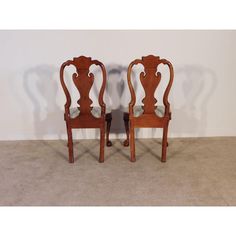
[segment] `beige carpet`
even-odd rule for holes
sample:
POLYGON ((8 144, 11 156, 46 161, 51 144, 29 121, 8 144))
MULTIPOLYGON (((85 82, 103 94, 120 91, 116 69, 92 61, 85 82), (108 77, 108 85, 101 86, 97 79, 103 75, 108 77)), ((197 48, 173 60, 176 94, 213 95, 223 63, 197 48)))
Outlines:
POLYGON ((236 205, 236 138, 209 138, 169 139, 168 158, 166 163, 160 163, 161 145, 159 140, 150 139, 142 140, 136 140, 136 154, 137 160, 134 164, 129 161, 129 148, 124 148, 119 140, 115 140, 113 147, 105 148, 105 163, 98 163, 99 145, 99 140, 87 141, 76 141, 74 146, 75 154, 75 164, 69 164, 67 160, 67 147, 65 141, 24 141, 0 142, 0 205, 28 206, 65 205, 96 205, 134 206, 147 205, 164 205, 203 206, 236 205))

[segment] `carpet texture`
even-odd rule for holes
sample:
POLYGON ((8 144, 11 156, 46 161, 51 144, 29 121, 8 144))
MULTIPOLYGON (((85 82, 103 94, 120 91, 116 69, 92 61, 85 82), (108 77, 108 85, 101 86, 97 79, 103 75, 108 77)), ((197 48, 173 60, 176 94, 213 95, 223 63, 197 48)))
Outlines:
POLYGON ((206 138, 170 139, 167 154, 167 163, 160 163, 161 147, 160 139, 148 139, 136 140, 136 163, 129 162, 129 147, 123 147, 120 140, 113 140, 113 146, 105 149, 105 163, 98 163, 99 145, 99 140, 76 141, 74 145, 75 163, 69 165, 66 141, 18 141, 0 142, 0 205, 5 206, 98 206, 156 206, 160 205, 167 206, 219 206, 236 205, 236 137, 206 138))

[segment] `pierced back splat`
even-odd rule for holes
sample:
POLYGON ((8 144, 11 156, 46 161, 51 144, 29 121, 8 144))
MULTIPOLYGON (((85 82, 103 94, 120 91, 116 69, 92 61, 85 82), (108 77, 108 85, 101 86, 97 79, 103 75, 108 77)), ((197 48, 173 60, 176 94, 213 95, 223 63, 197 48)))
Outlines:
POLYGON ((144 114, 147 113, 154 113, 155 107, 155 105, 157 101, 154 96, 155 91, 160 82, 161 78, 161 76, 160 72, 156 73, 158 64, 159 64, 159 57, 149 56, 147 57, 143 57, 142 59, 142 63, 140 63, 144 66, 144 70, 145 71, 140 74, 140 80, 145 92, 145 96, 143 100, 142 101, 144 105, 143 106, 144 114))
POLYGON ((77 73, 78 74, 74 73, 73 76, 73 81, 80 94, 80 98, 77 102, 80 108, 80 111, 81 115, 86 114, 91 112, 92 106, 91 108, 92 101, 89 97, 89 93, 94 81, 94 75, 91 73, 89 73, 89 69, 92 63, 90 58, 80 57, 82 58, 78 58, 74 59, 77 73))
POLYGON ((92 60, 91 57, 80 56, 80 57, 75 58, 64 63, 63 64, 61 68, 60 75, 61 83, 67 99, 65 106, 65 110, 69 113, 69 109, 71 104, 71 98, 68 90, 64 82, 63 71, 64 73, 64 68, 71 65, 75 66, 77 72, 72 75, 72 77, 73 81, 80 94, 80 98, 77 102, 80 108, 80 116, 86 114, 91 114, 92 106, 91 108, 92 101, 89 97, 89 93, 94 82, 94 74, 89 71, 91 65, 97 65, 101 68, 103 76, 103 80, 101 88, 99 93, 99 97, 98 101, 101 108, 102 114, 105 114, 105 105, 103 101, 103 97, 106 81, 106 74, 104 65, 100 62, 96 60, 92 60))
POLYGON ((73 142, 72 129, 83 128, 100 128, 100 147, 99 162, 104 162, 104 156, 105 134, 105 113, 106 107, 103 101, 103 97, 106 84, 106 71, 104 65, 100 62, 96 60, 91 60, 90 57, 81 56, 70 60, 69 60, 62 64, 60 71, 60 81, 66 96, 66 100, 64 117, 66 124, 68 138, 68 142, 69 162, 72 163, 74 162, 73 146, 73 142), (80 111, 79 116, 74 118, 70 116, 71 97, 64 80, 64 71, 65 67, 71 65, 75 66, 76 70, 72 77, 74 83, 80 94, 80 99, 78 100, 78 104, 80 107, 80 111), (99 66, 102 71, 102 85, 99 92, 98 99, 99 104, 101 108, 101 117, 94 117, 91 113, 91 107, 92 101, 89 97, 89 93, 93 84, 95 78, 93 74, 89 72, 89 67, 94 64, 99 66))
POLYGON ((170 72, 170 79, 167 87, 164 94, 163 98, 163 102, 165 106, 165 114, 169 114, 169 109, 168 96, 173 80, 173 68, 170 62, 157 56, 149 55, 150 56, 142 57, 141 61, 140 59, 138 59, 134 60, 129 66, 128 71, 128 83, 131 94, 131 101, 129 105, 130 109, 129 108, 131 114, 133 114, 132 109, 135 104, 136 100, 136 98, 134 90, 131 81, 131 76, 132 68, 134 65, 141 64, 144 66, 144 72, 140 72, 140 80, 143 87, 145 94, 145 98, 141 101, 143 102, 143 106, 142 106, 144 111, 143 114, 155 114, 155 110, 156 106, 155 105, 157 101, 154 95, 155 92, 161 80, 161 73, 157 71, 160 64, 167 64, 169 68, 170 72))
POLYGON ((149 55, 141 59, 137 59, 130 63, 128 70, 127 76, 128 84, 130 90, 131 96, 131 100, 129 104, 129 110, 127 122, 129 125, 127 133, 127 140, 125 141, 125 145, 130 142, 130 159, 133 163, 136 159, 135 156, 135 128, 163 128, 162 149, 161 161, 164 162, 166 161, 166 153, 168 144, 167 140, 168 128, 169 122, 171 119, 170 105, 168 101, 168 97, 173 81, 174 74, 173 67, 171 63, 165 59, 161 59, 157 56, 149 55), (134 89, 132 85, 131 80, 132 67, 138 64, 142 64, 144 67, 144 72, 140 72, 140 80, 145 92, 145 96, 143 100, 142 99, 144 112, 141 116, 135 117, 133 109, 136 102, 136 97, 134 89), (163 101, 165 108, 164 116, 161 117, 155 114, 155 105, 157 101, 154 96, 155 91, 159 84, 161 79, 161 73, 157 71, 159 64, 163 64, 168 66, 170 72, 170 76, 169 81, 164 93, 163 97, 163 101))

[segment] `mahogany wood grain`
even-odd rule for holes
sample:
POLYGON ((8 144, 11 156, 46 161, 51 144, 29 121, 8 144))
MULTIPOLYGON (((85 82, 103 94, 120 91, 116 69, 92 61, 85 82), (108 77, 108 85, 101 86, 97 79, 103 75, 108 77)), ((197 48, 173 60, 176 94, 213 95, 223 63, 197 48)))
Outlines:
POLYGON ((168 100, 168 96, 173 82, 174 75, 173 66, 168 60, 164 59, 160 59, 160 56, 149 55, 141 59, 137 59, 130 63, 128 69, 127 76, 128 84, 131 96, 131 100, 129 104, 129 112, 124 114, 124 120, 126 129, 127 137, 124 143, 124 146, 128 146, 130 143, 130 159, 133 163, 135 160, 135 144, 134 129, 137 128, 147 127, 154 128, 163 128, 162 148, 162 152, 161 161, 164 162, 166 161, 166 151, 168 144, 167 140, 168 132, 168 126, 171 119, 170 104, 168 100), (133 109, 135 105, 136 101, 136 97, 134 89, 131 82, 131 75, 133 66, 139 64, 143 65, 144 71, 140 73, 140 80, 143 87, 145 94, 143 101, 143 113, 139 117, 135 117, 133 113, 133 109), (165 107, 164 116, 160 118, 155 112, 157 99, 153 96, 161 80, 161 74, 158 70, 158 66, 161 64, 167 65, 169 69, 170 75, 169 81, 164 93, 163 98, 163 103, 165 107))
POLYGON ((83 128, 100 128, 100 151, 99 162, 104 162, 105 129, 106 106, 103 100, 103 97, 106 84, 106 71, 104 65, 100 61, 96 60, 92 60, 91 57, 80 56, 72 59, 74 60, 69 60, 62 64, 60 71, 60 81, 66 97, 65 110, 64 119, 65 119, 68 137, 69 162, 72 163, 74 162, 73 148, 73 144, 72 129, 83 128), (94 82, 95 77, 93 73, 90 73, 90 65, 95 65, 99 66, 102 72, 103 81, 99 93, 98 98, 98 102, 101 108, 101 116, 98 118, 93 116, 91 112, 92 108, 92 101, 89 97, 89 93, 94 82), (80 112, 78 116, 74 118, 70 117, 71 97, 68 89, 66 86, 64 79, 64 71, 66 66, 73 66, 76 68, 76 72, 72 76, 73 81, 75 86, 79 92, 81 98, 77 101, 80 112))

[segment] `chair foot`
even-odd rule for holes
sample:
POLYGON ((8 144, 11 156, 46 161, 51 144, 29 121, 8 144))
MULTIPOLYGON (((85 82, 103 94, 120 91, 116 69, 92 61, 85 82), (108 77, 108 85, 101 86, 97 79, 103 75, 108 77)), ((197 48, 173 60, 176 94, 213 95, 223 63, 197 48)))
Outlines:
POLYGON ((134 159, 130 159, 131 162, 136 162, 136 161, 135 157, 134 159))
POLYGON ((112 146, 112 143, 109 139, 106 143, 107 148, 108 147, 112 146))
POLYGON ((123 142, 123 146, 128 147, 129 145, 129 140, 127 139, 123 142))
POLYGON ((99 163, 104 163, 104 159, 99 159, 99 163))

